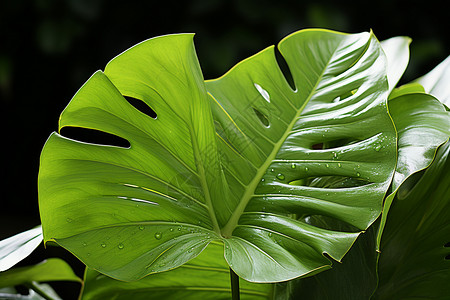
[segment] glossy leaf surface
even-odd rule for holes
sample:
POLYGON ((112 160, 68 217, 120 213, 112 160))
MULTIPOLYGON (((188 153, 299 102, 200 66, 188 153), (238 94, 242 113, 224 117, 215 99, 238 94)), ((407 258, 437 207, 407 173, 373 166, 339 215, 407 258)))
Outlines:
POLYGON ((7 270, 25 258, 35 250, 43 240, 42 232, 42 228, 43 227, 39 226, 24 232, 18 234, 4 240, 0 241, 0 272, 7 270))
MULTIPOLYGON (((229 281, 230 274, 228 265, 223 257, 223 245, 215 242, 209 245, 199 256, 187 263, 171 271, 150 275, 138 281, 130 282, 121 282, 108 277, 91 269, 87 269, 85 275, 85 283, 83 293, 81 299, 85 300, 96 299, 132 299, 136 300, 143 299, 159 299, 176 300, 180 299, 227 300, 231 299, 230 280, 229 281)), ((267 300, 272 299, 272 286, 269 284, 257 284, 240 280, 240 296, 242 300, 267 300)))
POLYGON ((62 114, 59 127, 88 128, 125 139, 129 146, 102 145, 73 140, 56 133, 52 134, 42 152, 39 179, 41 217, 46 241, 53 240, 71 251, 92 269, 121 280, 136 280, 150 274, 173 269, 198 256, 212 240, 223 241, 225 259, 239 276, 252 282, 273 282, 286 280, 326 269, 331 264, 324 253, 337 260, 341 260, 361 231, 366 229, 380 214, 382 199, 389 185, 395 165, 396 134, 386 108, 387 88, 385 62, 381 47, 372 33, 349 35, 323 30, 305 30, 289 35, 278 46, 289 67, 295 83, 294 91, 288 84, 275 59, 274 47, 270 47, 240 63, 221 78, 204 83, 196 58, 191 35, 175 35, 159 37, 139 44, 112 60, 103 72, 96 72, 77 93, 62 114), (351 232, 311 225, 295 216, 322 215, 353 227, 351 232), (144 102, 155 113, 145 114, 126 98, 144 102), (340 186, 335 182, 337 178, 346 184, 340 186))
POLYGON ((401 198, 403 193, 404 188, 398 189, 404 181, 415 173, 428 167, 432 162, 438 147, 447 141, 450 136, 450 115, 439 101, 430 95, 422 93, 413 93, 409 94, 408 90, 413 90, 418 87, 411 86, 396 93, 406 93, 388 101, 390 113, 396 126, 398 134, 398 160, 392 184, 392 191, 385 200, 381 222, 378 237, 378 248, 386 221, 389 217, 389 210, 396 193, 399 192, 401 198))

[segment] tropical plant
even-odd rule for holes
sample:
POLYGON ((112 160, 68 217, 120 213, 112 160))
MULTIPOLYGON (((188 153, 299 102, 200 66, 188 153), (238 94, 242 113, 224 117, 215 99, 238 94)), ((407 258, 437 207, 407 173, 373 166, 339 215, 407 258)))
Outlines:
POLYGON ((195 54, 193 35, 185 34, 161 36, 138 44, 110 61, 103 72, 98 70, 79 90, 61 115, 58 131, 50 136, 42 151, 39 178, 39 203, 45 243, 53 242, 69 250, 87 266, 82 299, 128 298, 139 299, 227 299, 231 297, 247 299, 287 299, 299 296, 315 299, 402 299, 417 295, 445 300, 450 276, 448 161, 450 118, 444 103, 449 103, 449 59, 418 81, 395 89, 409 61, 409 38, 398 37, 379 43, 373 33, 344 34, 326 30, 302 30, 283 39, 276 48, 272 46, 241 62, 219 79, 205 81, 195 54), (441 281, 442 289, 433 289, 431 283, 441 281))

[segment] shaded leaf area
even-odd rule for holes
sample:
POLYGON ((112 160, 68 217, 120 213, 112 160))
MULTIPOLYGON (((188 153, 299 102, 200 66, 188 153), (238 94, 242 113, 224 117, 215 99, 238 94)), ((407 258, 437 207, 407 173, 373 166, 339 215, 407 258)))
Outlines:
MULTIPOLYGON (((341 263, 334 263, 331 269, 310 277, 293 280, 286 283, 277 284, 276 294, 286 290, 287 292, 284 299, 303 299, 332 300, 365 299, 369 299, 376 288, 377 282, 376 266, 377 262, 376 241, 376 236, 378 221, 371 226, 366 232, 359 237, 349 252, 343 259, 341 263)), ((317 218, 310 222, 322 223, 323 225, 332 226, 329 221, 317 218)))
POLYGON ((13 286, 33 282, 68 281, 82 282, 80 278, 76 276, 69 264, 58 258, 50 258, 36 265, 35 265, 16 268, 0 273, 0 288, 13 286))
MULTIPOLYGON (((138 281, 132 282, 124 282, 115 280, 91 269, 87 269, 85 275, 85 284, 81 299, 85 300, 96 299, 164 299, 171 300, 184 299, 189 300, 206 299, 220 299, 227 300, 231 299, 230 277, 230 273, 228 265, 223 257, 223 245, 215 242, 209 245, 198 257, 180 267, 170 271, 150 275, 138 281)), ((257 300, 272 299, 272 285, 268 284, 257 284, 240 280, 240 298, 243 300, 257 300)))
POLYGON ((39 226, 16 235, 6 239, 0 241, 0 272, 7 270, 19 262, 24 259, 36 249, 43 240, 42 232, 42 228, 39 224, 39 226))
POLYGON ((447 299, 450 294, 450 247, 450 196, 450 145, 448 142, 439 148, 434 161, 415 185, 400 198, 398 193, 391 206, 381 242, 381 252, 379 260, 379 286, 375 295, 374 299, 447 299))
POLYGON ((323 254, 340 261, 359 235, 379 216, 383 197, 389 185, 395 166, 396 136, 386 105, 388 88, 385 73, 385 61, 380 45, 372 33, 350 35, 324 30, 304 30, 291 35, 280 42, 279 49, 292 74, 295 90, 290 87, 279 67, 272 46, 238 64, 223 77, 205 83, 196 57, 191 35, 173 35, 154 38, 137 45, 112 60, 103 72, 97 71, 77 93, 61 115, 59 129, 62 134, 66 126, 99 131, 124 139, 130 144, 126 147, 73 139, 57 133, 52 134, 43 149, 39 177, 39 204, 46 242, 54 241, 69 250, 92 269, 120 280, 137 280, 150 274, 171 270, 195 258, 214 240, 223 240, 226 261, 240 277, 255 282, 271 282, 287 280, 329 268, 331 261, 323 254), (323 228, 305 221, 307 217, 318 215, 352 227, 352 231, 341 231, 337 228, 323 228), (138 106, 143 104, 151 109, 146 111, 138 106))

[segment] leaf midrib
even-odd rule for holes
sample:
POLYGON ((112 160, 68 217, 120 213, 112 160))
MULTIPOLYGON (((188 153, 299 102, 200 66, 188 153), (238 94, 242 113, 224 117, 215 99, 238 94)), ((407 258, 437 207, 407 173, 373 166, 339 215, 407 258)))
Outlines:
POLYGON ((257 171, 253 179, 244 193, 226 225, 221 230, 221 235, 226 238, 231 238, 233 232, 237 225, 241 215, 242 215, 249 201, 253 198, 254 192, 264 174, 278 153, 287 138, 291 133, 293 128, 301 114, 315 93, 319 84, 322 80, 323 76, 336 52, 340 47, 342 43, 342 40, 334 50, 324 67, 315 84, 305 101, 298 109, 292 120, 279 140, 275 143, 271 153, 267 157, 265 161, 257 171))

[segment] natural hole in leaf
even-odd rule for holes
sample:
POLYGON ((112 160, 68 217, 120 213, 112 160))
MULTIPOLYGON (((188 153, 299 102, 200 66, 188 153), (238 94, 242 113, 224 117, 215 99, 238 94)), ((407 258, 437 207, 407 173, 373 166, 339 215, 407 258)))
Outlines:
POLYGON ((310 225, 324 229, 328 230, 346 232, 356 232, 360 231, 358 228, 352 225, 340 220, 329 216, 321 215, 309 215, 304 217, 300 220, 310 225))
POLYGON ((266 115, 265 115, 257 109, 255 108, 253 108, 253 110, 256 115, 260 121, 265 127, 269 127, 270 124, 268 119, 266 115))
POLYGON ((448 242, 443 246, 449 248, 450 248, 450 242, 448 242))
POLYGON ((292 74, 288 65, 286 61, 282 55, 277 47, 274 47, 275 57, 277 62, 279 66, 281 71, 292 90, 296 90, 296 88, 292 74))
POLYGON ((59 133, 64 137, 68 138, 82 142, 87 143, 102 145, 117 146, 115 147, 130 148, 130 142, 123 138, 116 135, 93 129, 91 129, 80 127, 66 126, 61 128, 59 133))
POLYGON ((352 138, 341 138, 343 139, 338 139, 326 141, 319 142, 311 145, 311 149, 314 150, 320 150, 336 148, 354 144, 361 141, 361 140, 356 139, 352 138))
POLYGON ((358 187, 370 184, 372 184, 372 182, 366 179, 357 177, 337 176, 318 176, 314 177, 309 177, 293 180, 289 182, 290 185, 311 187, 316 188, 328 188, 333 189, 358 187))
POLYGON ((157 117, 157 115, 155 111, 147 105, 144 101, 134 98, 126 96, 123 97, 135 108, 141 112, 154 119, 158 118, 157 117))
POLYGON ((450 255, 447 255, 445 258, 445 260, 450 260, 450 255))
POLYGON ((348 98, 349 97, 354 95, 358 90, 359 89, 354 89, 335 98, 334 98, 332 102, 334 102, 334 103, 342 101, 348 98))

